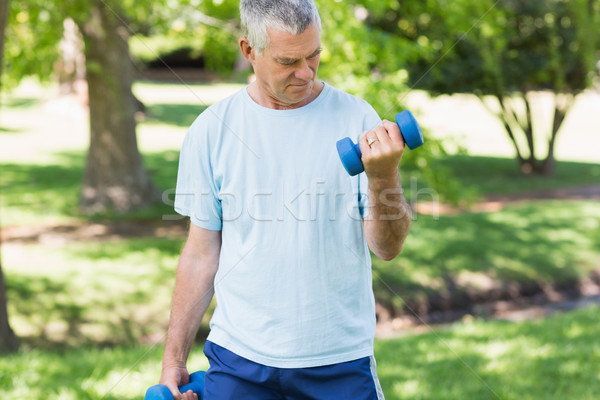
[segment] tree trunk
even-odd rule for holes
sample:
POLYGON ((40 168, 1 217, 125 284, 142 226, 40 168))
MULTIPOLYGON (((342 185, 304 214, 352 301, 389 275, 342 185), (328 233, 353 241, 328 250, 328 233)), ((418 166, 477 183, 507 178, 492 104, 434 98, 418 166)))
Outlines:
MULTIPOLYGON (((5 285, 1 262, 1 251, 0 253, 0 353, 11 352, 16 351, 19 346, 19 342, 10 326, 8 317, 6 293, 5 285)), ((5 33, 6 24, 8 19, 8 0, 0 0, 0 79, 2 75, 3 56, 5 33)))
MULTIPOLYGON (((574 102, 574 95, 570 94, 562 94, 556 93, 555 98, 554 115, 548 143, 546 156, 543 158, 536 157, 535 150, 535 138, 533 128, 533 114, 530 101, 526 98, 527 94, 522 94, 522 99, 524 103, 525 111, 522 116, 519 116, 517 111, 504 97, 499 94, 494 95, 499 104, 500 110, 498 111, 486 106, 489 111, 500 119, 503 124, 506 131, 516 152, 516 160, 519 166, 521 173, 528 175, 532 174, 546 176, 554 176, 556 169, 556 160, 554 156, 556 138, 559 130, 567 114, 574 102), (517 139, 517 135, 522 135, 526 142, 527 146, 527 153, 521 151, 517 139)), ((483 97, 479 96, 480 101, 485 105, 483 97)))
POLYGON ((131 88, 133 81, 133 64, 130 58, 128 43, 129 34, 122 19, 117 16, 101 2, 95 0, 91 7, 90 18, 79 26, 85 41, 86 73, 89 95, 90 119, 90 143, 83 185, 81 204, 82 211, 88 214, 110 210, 125 212, 145 207, 158 200, 160 196, 143 165, 142 159, 137 146, 135 113, 136 105, 131 88))
POLYGON ((10 326, 8 317, 4 278, 1 263, 0 266, 0 354, 15 351, 19 348, 19 341, 10 326))

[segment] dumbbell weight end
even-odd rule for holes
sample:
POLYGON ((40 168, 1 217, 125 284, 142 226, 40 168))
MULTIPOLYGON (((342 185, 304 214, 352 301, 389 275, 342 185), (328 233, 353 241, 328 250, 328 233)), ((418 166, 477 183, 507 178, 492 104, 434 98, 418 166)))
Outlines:
MULTIPOLYGON (((354 144, 350 138, 346 138, 339 140, 336 144, 337 150, 343 165, 347 172, 352 176, 356 175, 364 171, 364 167, 361 160, 362 155, 359 144, 354 144)), ((406 110, 396 114, 395 118, 396 122, 399 127, 404 140, 407 147, 412 150, 424 144, 424 142, 421 130, 416 120, 410 111, 406 110)))

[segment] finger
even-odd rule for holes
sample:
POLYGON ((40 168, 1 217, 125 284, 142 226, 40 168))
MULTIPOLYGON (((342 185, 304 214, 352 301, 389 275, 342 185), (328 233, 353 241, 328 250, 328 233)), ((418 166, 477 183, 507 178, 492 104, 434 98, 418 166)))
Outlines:
POLYGON ((404 141, 399 126, 395 123, 387 120, 383 120, 383 125, 387 132, 392 142, 397 145, 404 145, 404 141))
POLYGON ((359 140, 358 138, 359 141, 364 138, 366 138, 367 135, 369 131, 365 131, 367 130, 363 131, 359 136, 359 140))
POLYGON ((370 147, 368 143, 369 136, 369 131, 364 131, 359 137, 359 141, 358 141, 360 149, 362 154, 364 154, 370 151, 370 147))
MULTIPOLYGON (((379 125, 373 129, 373 132, 375 137, 380 143, 382 145, 385 147, 391 145, 391 140, 386 130, 383 126, 379 125)), ((376 143, 376 142, 372 144, 373 147, 376 143)))
POLYGON ((167 384, 169 385, 165 385, 171 392, 174 398, 174 399, 178 399, 178 400, 182 398, 182 395, 179 390, 177 386, 172 384, 167 384))

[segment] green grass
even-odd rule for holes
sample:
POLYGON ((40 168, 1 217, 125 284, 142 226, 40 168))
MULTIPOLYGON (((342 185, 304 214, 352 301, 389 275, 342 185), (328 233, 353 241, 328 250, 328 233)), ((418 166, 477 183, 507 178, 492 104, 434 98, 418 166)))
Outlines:
POLYGON ((375 349, 378 365, 378 373, 387 399, 446 399, 559 400, 569 399, 586 400, 596 399, 600 389, 600 345, 596 339, 600 333, 596 322, 599 310, 597 306, 544 319, 518 323, 479 321, 457 324, 448 329, 420 335, 411 335, 396 339, 376 341, 375 349))
MULTIPOLYGON (((5 399, 56 400, 115 400, 142 399, 146 388, 157 383, 160 376, 162 351, 161 346, 133 346, 131 347, 87 347, 60 351, 56 350, 25 349, 13 355, 0 357, 0 398, 5 399)), ((188 362, 189 367, 204 370, 209 366, 200 347, 193 351, 188 362)))
MULTIPOLYGON (((78 204, 80 185, 83 177, 85 158, 83 153, 64 153, 55 155, 55 164, 1 163, 0 190, 0 199, 2 207, 2 222, 3 226, 63 223, 75 220, 86 221, 91 219, 79 213, 78 204)), ((167 190, 175 187, 178 162, 178 152, 173 151, 145 154, 145 165, 150 172, 155 183, 161 190, 167 190)), ((92 216, 92 220, 104 219, 121 220, 149 219, 160 220, 162 215, 173 213, 172 204, 159 203, 149 209, 118 215, 108 213, 92 216)))
POLYGON ((376 298, 383 303, 399 307, 434 294, 443 298, 473 290, 483 290, 506 287, 513 282, 537 284, 541 286, 565 284, 585 276, 600 265, 600 204, 596 201, 555 201, 528 202, 509 206, 503 210, 491 213, 465 213, 437 217, 420 214, 413 224, 402 254, 389 263, 374 258, 376 298))
MULTIPOLYGON (((375 348, 379 377, 387 400, 461 400, 470 399, 535 400, 595 400, 600 389, 600 345, 597 339, 599 332, 597 318, 600 308, 596 306, 543 319, 517 323, 498 321, 494 322, 474 320, 455 324, 447 329, 440 329, 420 335, 407 335, 400 338, 376 341, 375 348)), ((13 355, 0 357, 0 398, 12 399, 25 398, 32 400, 84 400, 88 399, 127 400, 140 399, 147 387, 156 383, 159 377, 162 346, 135 346, 126 348, 121 347, 91 348, 87 347, 56 350, 25 349, 13 355)), ((188 365, 190 371, 207 369, 208 364, 201 351, 201 344, 193 348, 188 365)))
POLYGON ((542 189, 551 189, 589 185, 600 185, 600 164, 571 162, 562 161, 558 162, 555 176, 547 177, 521 174, 518 170, 517 162, 512 159, 462 155, 456 155, 447 157, 438 161, 439 166, 449 168, 451 175, 455 177, 466 187, 474 187, 481 196, 503 194, 501 195, 542 189))
POLYGON ((24 244, 17 246, 6 245, 3 255, 10 314, 13 320, 12 325, 20 337, 38 346, 48 347, 68 345, 75 346, 104 343, 133 344, 151 337, 164 335, 167 322, 177 260, 183 244, 183 238, 159 238, 148 237, 98 242, 74 242, 64 246, 59 243, 54 245, 24 244))
POLYGON ((169 125, 180 126, 178 127, 188 128, 201 112, 202 112, 208 107, 189 104, 152 104, 147 107, 147 111, 150 117, 147 123, 151 123, 154 122, 169 125))
MULTIPOLYGON (((462 294, 506 287, 514 283, 532 283, 540 286, 565 284, 586 276, 600 264, 600 203, 589 201, 549 201, 515 205, 499 212, 443 216, 438 219, 420 214, 415 222, 402 254, 390 263, 373 258, 375 296, 378 301, 398 311, 406 305, 422 304, 432 296, 446 300, 447 307, 462 294)), ((94 343, 134 343, 140 339, 164 333, 177 260, 184 238, 133 237, 101 241, 83 240, 77 242, 9 243, 4 246, 4 263, 11 315, 18 333, 39 345, 50 346, 62 343, 74 345, 94 343)))

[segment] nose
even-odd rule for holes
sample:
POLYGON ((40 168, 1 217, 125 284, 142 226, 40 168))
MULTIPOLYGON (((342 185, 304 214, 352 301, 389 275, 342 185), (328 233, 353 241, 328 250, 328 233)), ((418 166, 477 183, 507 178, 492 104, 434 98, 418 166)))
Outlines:
POLYGON ((313 71, 310 67, 308 61, 304 60, 295 72, 295 76, 296 78, 301 80, 306 81, 312 80, 313 76, 313 71))

